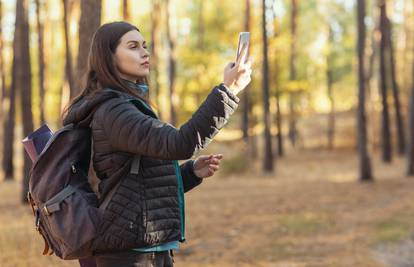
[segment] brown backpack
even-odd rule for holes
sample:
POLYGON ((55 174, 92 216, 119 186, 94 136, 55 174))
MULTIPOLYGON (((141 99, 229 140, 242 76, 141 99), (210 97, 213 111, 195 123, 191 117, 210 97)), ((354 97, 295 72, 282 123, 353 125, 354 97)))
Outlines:
MULTIPOLYGON (((30 172, 28 200, 31 205, 35 219, 35 227, 45 241, 43 255, 49 255, 53 254, 65 260, 77 259, 92 256, 94 252, 93 247, 94 241, 100 233, 100 229, 104 219, 104 209, 88 181, 88 174, 91 156, 91 129, 87 126, 68 124, 61 128, 53 134, 38 157, 34 162, 30 172)), ((136 155, 132 160, 131 171, 138 172, 140 155, 136 155)), ((108 248, 112 244, 107 244, 108 248)))

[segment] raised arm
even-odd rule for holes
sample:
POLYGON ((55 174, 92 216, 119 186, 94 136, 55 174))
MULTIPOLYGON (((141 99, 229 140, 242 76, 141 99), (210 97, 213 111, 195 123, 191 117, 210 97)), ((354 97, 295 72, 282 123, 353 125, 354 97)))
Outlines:
POLYGON ((189 159, 200 150, 205 148, 219 131, 227 122, 238 106, 239 98, 222 83, 214 88, 191 118, 178 129, 170 124, 144 114, 140 111, 132 104, 120 98, 105 103, 96 111, 96 116, 101 116, 100 120, 102 123, 103 132, 107 137, 112 147, 116 150, 139 154, 161 159, 178 160, 189 159))

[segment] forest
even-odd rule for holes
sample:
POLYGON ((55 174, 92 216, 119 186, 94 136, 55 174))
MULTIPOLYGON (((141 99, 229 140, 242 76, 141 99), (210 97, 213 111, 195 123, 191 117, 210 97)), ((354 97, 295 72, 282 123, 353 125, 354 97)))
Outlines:
POLYGON ((176 266, 412 266, 414 262, 414 205, 413 198, 414 182, 414 0, 251 0, 226 1, 178 0, 1 0, 0 5, 0 136, 1 144, 0 203, 0 266, 78 266, 77 261, 63 261, 55 257, 41 255, 42 242, 34 229, 32 214, 26 199, 32 162, 23 147, 21 140, 46 123, 54 132, 62 127, 61 113, 70 101, 81 92, 93 35, 100 25, 114 21, 126 21, 136 26, 148 43, 150 55, 149 95, 159 118, 178 128, 190 118, 214 87, 223 81, 223 71, 226 64, 235 60, 239 32, 250 32, 249 57, 253 59, 252 81, 238 96, 240 100, 237 110, 211 143, 196 156, 223 153, 220 170, 191 193, 186 194, 187 240, 176 254, 176 266))

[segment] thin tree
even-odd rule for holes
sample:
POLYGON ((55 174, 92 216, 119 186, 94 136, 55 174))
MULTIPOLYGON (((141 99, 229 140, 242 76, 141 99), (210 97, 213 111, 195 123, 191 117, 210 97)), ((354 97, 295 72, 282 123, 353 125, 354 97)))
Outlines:
POLYGON ((387 50, 386 31, 387 24, 386 17, 386 5, 385 0, 378 0, 378 6, 380 10, 380 30, 381 34, 380 41, 380 74, 380 89, 382 104, 382 127, 381 131, 382 141, 382 157, 384 162, 391 162, 392 158, 391 143, 391 136, 389 116, 389 109, 387 95, 387 80, 386 59, 385 54, 387 50))
POLYGON ((331 48, 328 55, 327 56, 326 60, 327 66, 326 79, 327 77, 327 94, 330 104, 330 111, 328 119, 328 126, 327 135, 328 145, 328 149, 332 149, 334 147, 335 125, 335 100, 333 94, 333 60, 333 56, 332 47, 334 46, 333 41, 333 31, 331 26, 329 26, 329 35, 328 40, 330 48, 331 48))
MULTIPOLYGON (((407 165, 406 172, 407 176, 413 176, 414 174, 414 80, 413 80, 411 85, 410 102, 409 107, 408 136, 408 140, 407 138, 408 143, 406 152, 407 154, 407 165)), ((412 77, 414 77, 414 56, 412 59, 412 77)), ((412 46, 414 54, 414 45, 413 48, 412 46)), ((414 0, 413 3, 414 5, 414 0)))
POLYGON ((365 49, 366 29, 364 21, 365 17, 365 8, 366 10, 365 0, 357 0, 357 24, 358 32, 357 43, 358 65, 358 100, 357 123, 359 164, 359 180, 364 181, 368 181, 373 180, 373 178, 371 166, 371 162, 367 147, 368 140, 367 135, 367 126, 365 106, 366 99, 365 66, 365 49))
POLYGON ((43 38, 44 26, 41 17, 41 4, 39 0, 35 0, 36 8, 36 17, 38 37, 38 47, 39 81, 39 96, 40 104, 39 102, 40 114, 40 120, 41 124, 44 124, 45 122, 44 108, 45 108, 44 102, 45 96, 44 98, 45 92, 45 69, 44 46, 44 36, 43 38))
MULTIPOLYGON (((29 0, 16 0, 16 18, 15 39, 17 36, 16 55, 15 53, 16 61, 16 83, 16 90, 19 94, 21 102, 21 110, 23 125, 23 136, 26 136, 33 131, 34 127, 33 125, 32 106, 31 101, 32 97, 31 74, 31 65, 29 43, 29 29, 28 14, 29 0)), ((28 189, 28 184, 29 174, 32 163, 29 157, 22 147, 24 158, 24 164, 22 184, 21 201, 25 202, 28 189)))
POLYGON ((271 121, 270 121, 269 98, 269 80, 268 47, 267 32, 266 27, 267 23, 266 18, 266 7, 265 0, 262 0, 262 33, 263 55, 263 59, 262 82, 263 110, 264 132, 264 148, 263 170, 266 172, 273 172, 273 163, 272 140, 270 130, 271 121))
POLYGON ((403 118, 401 112, 401 106, 399 92, 399 86, 397 82, 395 65, 396 66, 395 58, 394 54, 395 54, 394 48, 392 40, 392 28, 391 21, 386 17, 386 39, 388 51, 389 61, 388 61, 390 68, 392 91, 394 101, 396 125, 397 131, 397 138, 398 152, 400 155, 404 155, 405 149, 405 140, 404 125, 403 118))
MULTIPOLYGON (((241 110, 242 110, 241 128, 242 130, 242 138, 245 144, 249 145, 249 106, 250 102, 249 95, 249 90, 250 86, 249 85, 245 88, 244 92, 244 96, 242 100, 241 110)), ((249 32, 250 32, 250 23, 251 17, 250 13, 251 11, 250 0, 245 0, 245 5, 244 26, 244 31, 249 32)), ((251 49, 249 49, 248 54, 250 50, 251 49)))
MULTIPOLYGON (((408 124, 409 124, 408 130, 409 132, 407 142, 408 140, 407 153, 407 168, 406 172, 407 176, 413 176, 414 174, 414 81, 411 86, 410 100, 409 111, 409 120, 408 124)), ((414 61, 413 59, 412 70, 414 76, 414 61)))
POLYGON ((67 81, 71 94, 74 92, 75 88, 75 83, 73 71, 72 58, 72 52, 71 52, 69 27, 68 27, 70 15, 71 13, 71 7, 73 2, 69 0, 63 0, 63 24, 64 28, 65 50, 65 80, 67 81))
POLYGON ((5 95, 6 88, 5 71, 4 64, 3 49, 4 51, 3 42, 3 33, 2 29, 3 15, 3 10, 2 3, 0 0, 0 77, 1 81, 0 96, 0 121, 3 121, 3 114, 4 116, 3 109, 3 102, 5 95))
MULTIPOLYGON (((129 21, 130 19, 129 9, 129 5, 128 0, 123 0, 123 6, 122 4, 123 9, 122 7, 123 18, 125 21, 129 21)), ((154 1, 156 0, 152 0, 154 1)))
POLYGON ((79 42, 77 59, 76 78, 77 83, 75 88, 71 88, 71 92, 70 97, 71 99, 75 96, 79 94, 80 90, 81 82, 85 77, 86 73, 87 61, 89 50, 91 45, 92 39, 94 33, 100 25, 101 19, 101 10, 102 4, 101 0, 89 0, 87 1, 80 1, 81 14, 79 24, 79 42))
MULTIPOLYGON (((275 122, 277 130, 276 138, 277 150, 277 155, 281 157, 284 155, 283 141, 282 124, 282 116, 280 103, 281 93, 281 89, 279 77, 280 77, 280 61, 279 63, 280 52, 277 44, 274 53, 275 54, 274 71, 273 73, 275 86, 276 113, 275 118, 275 122)), ((273 37, 277 40, 279 36, 279 30, 278 26, 279 24, 274 11, 275 10, 272 6, 273 14, 273 18, 275 22, 275 26, 274 30, 273 37)), ((276 3, 273 1, 273 5, 276 3)))
POLYGON ((172 0, 166 0, 166 22, 168 49, 168 85, 171 102, 170 100, 170 123, 176 126, 177 120, 177 116, 175 108, 176 97, 175 92, 175 87, 176 65, 176 53, 175 49, 176 43, 176 32, 174 26, 174 19, 171 14, 171 10, 173 5, 172 0))
MULTIPOLYGON (((297 27, 298 5, 298 0, 291 0, 291 25, 290 31, 291 29, 290 49, 289 70, 289 79, 291 82, 296 81, 297 77, 296 68, 296 43, 297 33, 296 35, 297 27)), ((295 98, 295 92, 290 92, 289 95, 289 138, 293 147, 296 143, 297 134, 296 123, 295 98)))
POLYGON ((405 39, 404 44, 403 54, 404 56, 402 60, 403 61, 402 66, 404 66, 402 73, 403 76, 402 83, 403 92, 410 91, 410 84, 413 80, 411 67, 411 62, 414 58, 414 54, 411 52, 414 46, 414 18, 413 14, 414 10, 414 3, 408 0, 404 1, 404 20, 403 24, 404 38, 405 39))
MULTIPOLYGON (((257 137, 254 132, 254 127, 257 122, 257 117, 253 110, 254 105, 252 95, 252 88, 249 83, 244 91, 244 96, 242 100, 242 125, 243 139, 245 143, 247 142, 249 154, 248 156, 252 159, 257 158, 258 153, 257 142, 258 144, 257 137)), ((245 0, 245 8, 244 27, 244 31, 249 32, 251 31, 252 5, 250 0, 245 0)), ((250 45, 248 49, 248 54, 250 54, 250 45)), ((250 37, 252 37, 252 33, 250 33, 250 37)))
MULTIPOLYGON (((379 46, 378 33, 380 32, 379 27, 379 13, 377 9, 373 10, 372 18, 375 23, 375 25, 371 32, 370 39, 369 37, 370 43, 370 52, 367 56, 368 64, 367 70, 365 75, 366 97, 367 101, 365 106, 366 106, 367 113, 369 117, 374 118, 376 113, 374 105, 369 99, 371 99, 373 90, 372 87, 372 81, 374 77, 375 72, 374 68, 376 59, 379 54, 379 46)), ((368 131, 367 135, 373 149, 375 149, 377 143, 376 141, 377 135, 377 131, 375 127, 375 123, 367 125, 368 131)))
MULTIPOLYGON (((161 6, 160 1, 156 0, 152 0, 151 24, 151 47, 150 45, 151 53, 151 57, 150 57, 152 69, 151 73, 152 77, 151 81, 155 92, 155 96, 156 102, 157 107, 160 107, 159 97, 160 97, 159 71, 158 65, 159 57, 158 53, 160 44, 159 39, 159 34, 160 26, 159 22, 161 18, 161 6)), ((158 109, 158 115, 162 120, 163 116, 162 109, 158 109)))
MULTIPOLYGON (((12 74, 11 84, 8 89, 6 86, 5 79, 2 78, 3 83, 2 84, 3 96, 2 100, 9 104, 5 106, 4 121, 3 144, 2 155, 3 153, 2 162, 2 166, 4 173, 4 180, 12 180, 14 177, 14 167, 13 169, 14 162, 13 158, 14 154, 13 143, 15 131, 15 111, 16 107, 15 98, 16 67, 16 63, 17 43, 19 38, 15 30, 13 44, 13 54, 11 76, 12 74)), ((2 71, 2 77, 5 77, 5 73, 6 72, 2 71)))

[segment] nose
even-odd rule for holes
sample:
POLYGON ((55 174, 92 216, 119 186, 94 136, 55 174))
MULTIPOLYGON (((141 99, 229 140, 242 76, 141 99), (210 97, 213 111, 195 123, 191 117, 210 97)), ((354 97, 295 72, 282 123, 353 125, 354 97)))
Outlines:
POLYGON ((145 58, 149 58, 150 54, 148 50, 146 49, 144 49, 144 52, 142 57, 145 58))

